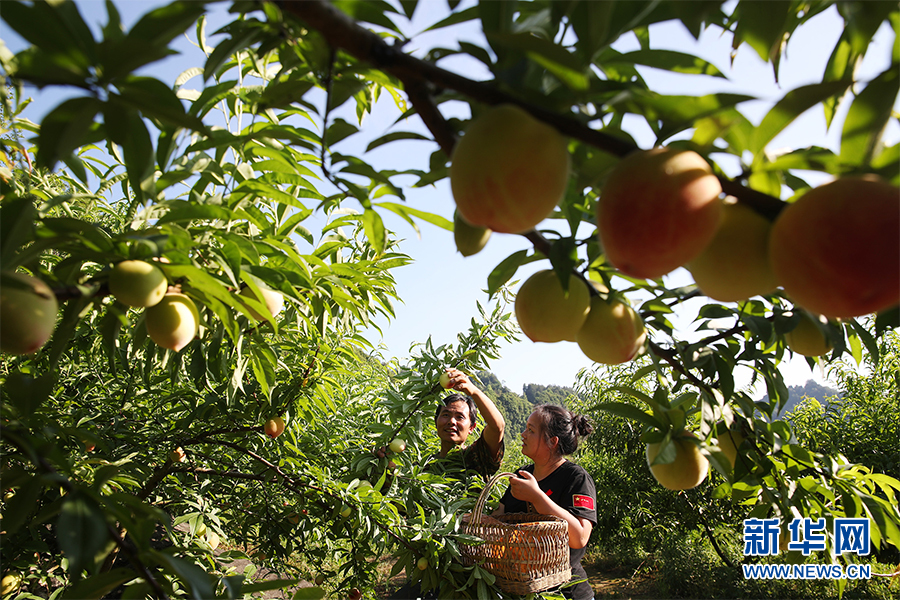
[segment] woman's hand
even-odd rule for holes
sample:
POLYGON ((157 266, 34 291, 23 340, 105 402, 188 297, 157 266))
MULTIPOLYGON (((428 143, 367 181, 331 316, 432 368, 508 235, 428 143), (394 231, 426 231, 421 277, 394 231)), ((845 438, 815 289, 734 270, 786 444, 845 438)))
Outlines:
POLYGON ((536 479, 533 474, 527 471, 522 470, 518 471, 519 477, 509 477, 511 494, 516 499, 534 504, 539 500, 546 497, 544 493, 540 488, 536 479))

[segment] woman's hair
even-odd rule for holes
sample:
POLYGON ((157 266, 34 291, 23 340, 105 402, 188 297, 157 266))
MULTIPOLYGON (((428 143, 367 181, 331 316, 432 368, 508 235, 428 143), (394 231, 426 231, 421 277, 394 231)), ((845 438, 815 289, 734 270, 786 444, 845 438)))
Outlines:
POLYGON ((538 414, 541 420, 544 439, 549 445, 552 438, 557 436, 558 440, 557 450, 561 456, 569 455, 576 451, 579 444, 580 439, 590 434, 593 430, 593 426, 585 416, 576 414, 559 406, 546 404, 535 407, 533 413, 538 414))

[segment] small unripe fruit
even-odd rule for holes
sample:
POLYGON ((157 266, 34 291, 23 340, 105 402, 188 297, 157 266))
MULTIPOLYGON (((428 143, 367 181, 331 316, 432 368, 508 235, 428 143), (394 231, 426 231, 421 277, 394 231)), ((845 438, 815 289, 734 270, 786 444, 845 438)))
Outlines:
POLYGON ((297 512, 293 512, 288 515, 288 521, 294 525, 299 524, 300 516, 297 512))
POLYGON ((429 560, 425 557, 420 557, 417 562, 416 565, 418 569, 423 571, 427 569, 429 565, 429 560))
POLYGON ((368 480, 361 480, 357 488, 358 492, 366 492, 375 488, 368 480))
POLYGON ((700 291, 710 298, 723 302, 737 302, 774 291, 777 285, 769 258, 768 244, 772 223, 745 204, 733 202, 723 204, 722 221, 711 243, 687 265, 700 291))
POLYGON ((145 321, 149 337, 159 346, 178 352, 190 343, 197 334, 199 327, 199 314, 193 301, 186 295, 179 293, 171 293, 165 295, 163 299, 155 305, 146 309, 145 314, 145 321))
POLYGON ((207 531, 207 526, 203 523, 201 523, 197 526, 196 531, 196 536, 198 537, 202 537, 206 535, 207 531))
POLYGON ((348 596, 348 600, 359 600, 363 596, 362 595, 361 591, 357 588, 353 588, 349 591, 348 596))
POLYGON ((772 266, 778 282, 794 302, 813 312, 832 318, 848 318, 865 315, 895 306, 900 300, 900 189, 874 176, 843 178, 811 190, 783 209, 773 225, 769 247, 772 266))
POLYGON ((84 442, 86 452, 92 452, 95 450, 96 446, 93 442, 89 442, 88 441, 84 442))
POLYGON ((125 260, 116 264, 111 270, 108 283, 110 291, 118 301, 132 307, 152 307, 161 301, 165 295, 168 288, 168 284, 165 274, 156 266, 140 260, 125 260))
POLYGON ((590 307, 590 292, 586 284, 573 274, 569 274, 568 291, 564 291, 556 273, 551 270, 544 270, 536 273, 524 282, 517 293, 514 306, 519 326, 528 338, 535 342, 544 342, 575 341, 578 332, 587 317, 590 307))
POLYGON ((801 318, 796 327, 785 335, 785 339, 788 346, 793 352, 806 356, 811 357, 821 356, 826 354, 834 348, 816 322, 806 313, 802 313, 801 318))
POLYGON ((346 518, 350 516, 352 512, 350 507, 345 505, 342 509, 340 513, 340 517, 346 518))
POLYGON ((447 389, 451 386, 450 380, 451 380, 449 373, 445 372, 439 376, 439 382, 442 388, 447 389))
POLYGON ((721 217, 721 185, 706 161, 693 151, 679 151, 665 148, 630 153, 616 167, 606 181, 596 206, 599 241, 609 262, 623 273, 633 277, 650 279, 660 277, 694 259, 713 239, 721 217))
POLYGON ((665 464, 652 464, 660 449, 662 443, 651 443, 646 445, 646 453, 647 463, 653 475, 660 484, 667 489, 674 490, 684 490, 691 489, 699 485, 707 477, 709 466, 708 460, 701 453, 697 445, 692 440, 695 436, 689 432, 685 432, 671 440, 676 449, 676 455, 673 462, 665 464))
POLYGON ((0 351, 17 355, 33 353, 43 346, 50 338, 55 327, 58 305, 53 291, 42 280, 20 273, 10 272, 2 275, 23 284, 24 288, 7 285, 0 285, 0 351))
POLYGON ((390 450, 395 453, 402 453, 406 449, 406 445, 405 441, 399 438, 396 438, 390 442, 389 447, 390 450))
POLYGON ((459 213, 470 224, 505 233, 521 233, 532 229, 549 215, 565 193, 569 176, 569 157, 566 139, 555 129, 539 121, 519 107, 507 104, 490 108, 472 121, 461 140, 456 144, 449 173, 452 192, 459 213))
POLYGON ((169 459, 173 462, 186 462, 186 452, 180 447, 175 448, 169 455, 169 459))
POLYGON ((592 297, 591 308, 586 320, 578 332, 576 340, 583 353, 593 361, 605 364, 619 364, 632 360, 642 348, 646 338, 646 331, 640 315, 625 303, 615 300, 608 302, 599 297, 592 297))
POLYGON ((324 584, 325 580, 325 576, 321 573, 316 575, 314 582, 316 586, 320 586, 324 584))
MULTIPOLYGON (((245 287, 240 291, 240 295, 252 299, 263 302, 273 317, 277 316, 283 308, 284 298, 281 293, 264 287, 259 287, 262 299, 249 287, 245 287)), ((260 321, 267 320, 257 311, 251 308, 249 310, 251 315, 255 320, 260 321)))
POLYGON ((220 542, 220 539, 217 533, 213 532, 209 532, 206 536, 206 540, 211 549, 216 550, 220 542))
POLYGON ((491 230, 487 228, 471 225, 455 211, 454 214, 454 240, 458 251, 465 257, 471 256, 481 251, 486 245, 491 235, 491 230))
POLYGON ((266 421, 264 427, 265 434, 271 438, 274 439, 281 435, 285 429, 285 421, 280 417, 275 417, 266 421))

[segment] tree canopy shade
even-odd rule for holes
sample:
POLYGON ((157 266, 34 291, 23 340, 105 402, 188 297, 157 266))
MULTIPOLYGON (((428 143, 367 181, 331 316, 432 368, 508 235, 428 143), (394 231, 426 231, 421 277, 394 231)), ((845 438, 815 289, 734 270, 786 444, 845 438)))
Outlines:
MULTIPOLYGON (((4 568, 26 575, 29 590, 59 589, 64 597, 228 597, 289 585, 318 571, 328 590, 367 587, 383 552, 397 556, 396 568, 446 597, 494 597, 493 574, 459 564, 459 515, 473 505, 462 484, 424 472, 421 463, 435 448, 430 422, 443 366, 485 370, 504 339, 514 336, 506 286, 524 264, 545 260, 563 286, 588 284, 594 303, 631 305, 646 331, 635 370, 611 383, 635 402, 604 401, 595 407, 642 428, 641 443, 659 443, 656 463, 672 462, 685 429, 724 480, 712 494, 754 517, 869 517, 875 548, 900 547, 897 478, 802 445, 777 415, 789 395, 779 368, 804 318, 829 349, 810 363, 867 358, 878 364, 880 338, 900 324, 898 276, 900 149, 884 142, 900 87, 900 10, 895 2, 674 2, 614 1, 456 2, 433 30, 469 21, 483 30, 486 46, 466 42, 413 57, 397 23, 412 17, 418 1, 239 1, 229 4, 229 21, 210 44, 205 20, 213 2, 177 2, 154 9, 125 32, 113 1, 98 40, 72 2, 3 2, 2 20, 32 45, 15 55, 0 47, 6 77, 0 182, 0 253, 3 319, 46 318, 10 309, 12 296, 47 299, 48 293, 16 274, 28 274, 48 284, 60 307, 52 337, 38 351, 4 354, 2 403, 4 568), (392 271, 408 262, 382 215, 451 228, 448 218, 406 204, 404 186, 424 187, 448 177, 457 140, 470 123, 445 116, 445 102, 466 102, 475 120, 493 105, 512 104, 564 137, 570 163, 568 184, 550 219, 522 235, 522 247, 497 265, 486 282, 494 307, 482 307, 454 346, 425 343, 407 365, 373 359, 363 332, 377 314, 391 317, 397 293, 392 271), (626 275, 614 265, 597 236, 603 193, 624 157, 643 156, 625 124, 636 117, 648 126, 656 146, 696 154, 706 177, 740 205, 775 225, 805 198, 833 207, 820 221, 815 209, 793 219, 777 262, 785 273, 817 274, 801 257, 834 278, 832 297, 875 308, 818 318, 791 298, 812 285, 788 283, 738 302, 716 302, 697 288, 626 275), (724 76, 713 64, 690 54, 653 48, 653 25, 680 21, 696 38, 708 27, 729 32, 735 50, 755 52, 777 72, 791 35, 823 11, 836 10, 846 25, 818 82, 787 91, 756 125, 739 111, 746 94, 666 95, 650 88, 640 70, 648 66, 691 78, 724 76), (369 149, 417 140, 432 147, 428 169, 381 169, 334 146, 361 133, 362 119, 380 97, 389 95, 403 115, 420 117, 430 135, 395 129, 368 144, 369 149), (121 260, 142 260, 165 275, 170 303, 134 309, 111 292, 110 273, 121 260), (807 110, 823 111, 829 127, 841 129, 838 148, 804 147, 774 152, 769 143, 807 110), (188 66, 172 85, 138 72, 170 54, 173 39, 192 29, 206 62, 188 66), (24 84, 77 90, 37 123, 24 119, 24 84), (857 80, 855 68, 884 27, 894 31, 889 67, 869 81, 857 80), (280 563, 291 579, 254 583, 252 571, 229 572, 230 561, 243 557, 280 563), (441 67, 441 59, 457 55, 480 62, 492 75, 481 82, 441 67), (769 401, 757 402, 735 383, 734 370, 744 367, 766 383, 769 401), (697 336, 688 336, 672 325, 672 313, 696 309, 697 336), (727 429, 743 437, 733 468, 718 441, 727 429), (827 177, 873 192, 854 199, 844 189, 809 184, 827 177), (284 417, 287 431, 274 441, 263 434, 264 421, 284 417), (641 49, 623 54, 612 45, 626 34, 635 36, 641 49), (399 435, 408 449, 392 455, 382 448, 399 435), (723 163, 740 163, 740 176, 728 178, 723 163), (178 327, 178 342, 159 342, 178 327), (411 568, 425 556, 427 569, 411 568)), ((673 189, 666 170, 633 181, 673 189)))

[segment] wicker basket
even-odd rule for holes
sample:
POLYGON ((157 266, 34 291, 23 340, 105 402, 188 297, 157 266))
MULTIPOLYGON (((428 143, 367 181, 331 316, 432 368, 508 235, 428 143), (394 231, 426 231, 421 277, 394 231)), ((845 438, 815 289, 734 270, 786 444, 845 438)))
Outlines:
POLYGON ((499 473, 492 478, 482 491, 472 513, 463 517, 462 532, 486 540, 482 545, 461 544, 462 563, 469 565, 479 564, 496 577, 496 585, 506 592, 522 595, 546 590, 568 582, 571 578, 567 526, 564 520, 554 516, 534 513, 512 513, 482 521, 482 516, 487 498, 492 487, 500 478, 514 476, 510 473, 499 473))

